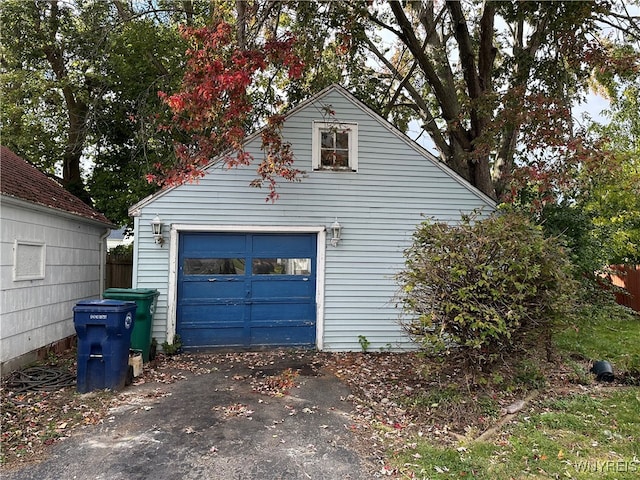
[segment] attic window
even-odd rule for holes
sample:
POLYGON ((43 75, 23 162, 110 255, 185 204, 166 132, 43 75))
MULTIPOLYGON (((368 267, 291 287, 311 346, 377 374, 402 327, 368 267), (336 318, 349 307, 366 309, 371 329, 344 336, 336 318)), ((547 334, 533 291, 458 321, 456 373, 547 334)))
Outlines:
POLYGON ((14 246, 14 260, 13 277, 14 281, 36 280, 45 278, 45 260, 46 248, 43 243, 16 240, 14 246))
POLYGON ((313 170, 352 171, 357 171, 358 161, 358 124, 344 123, 313 122, 312 154, 313 170))

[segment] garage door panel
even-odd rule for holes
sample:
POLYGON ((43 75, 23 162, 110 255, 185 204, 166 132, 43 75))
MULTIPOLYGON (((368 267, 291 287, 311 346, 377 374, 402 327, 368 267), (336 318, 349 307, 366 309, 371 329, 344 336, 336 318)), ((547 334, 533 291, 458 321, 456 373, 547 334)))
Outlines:
POLYGON ((208 233, 191 233, 181 236, 181 246, 184 252, 188 252, 188 255, 193 257, 204 256, 224 256, 228 257, 245 255, 247 237, 245 234, 223 233, 212 234, 208 233))
POLYGON ((292 328, 288 326, 271 326, 269 327, 252 329, 251 334, 251 344, 257 346, 306 346, 313 345, 315 338, 315 331, 308 329, 301 330, 292 328))
POLYGON ((312 299, 315 295, 315 285, 308 281, 291 281, 274 279, 266 282, 256 281, 252 282, 252 296, 254 300, 266 298, 269 299, 285 299, 295 297, 312 299))
POLYGON ((178 289, 177 331, 182 337, 185 348, 225 347, 230 346, 313 346, 315 342, 316 307, 315 303, 316 275, 316 234, 263 234, 189 233, 180 235, 178 289))
POLYGON ((251 236, 251 248, 254 257, 263 256, 268 257, 283 254, 288 257, 303 256, 310 254, 315 256, 315 236, 309 234, 305 235, 293 234, 280 234, 276 235, 270 234, 255 234, 251 236))
POLYGON ((246 316, 246 306, 241 304, 226 303, 228 304, 210 305, 191 305, 185 306, 182 310, 181 321, 183 325, 191 326, 192 325, 210 325, 215 328, 229 324, 244 325, 246 316))
POLYGON ((198 349, 208 349, 214 346, 243 346, 246 335, 244 328, 228 327, 212 329, 209 327, 194 327, 184 330, 180 338, 184 348, 193 350, 198 349))
POLYGON ((306 325, 310 323, 315 325, 314 316, 314 312, 308 302, 297 302, 292 301, 287 303, 252 303, 250 311, 253 325, 264 323, 280 321, 296 321, 300 324, 306 325))
POLYGON ((206 279, 198 282, 185 282, 182 287, 182 291, 181 300, 186 301, 194 299, 204 299, 207 301, 214 301, 217 299, 227 299, 231 298, 244 299, 247 295, 247 287, 244 282, 226 282, 228 281, 210 282, 206 279))

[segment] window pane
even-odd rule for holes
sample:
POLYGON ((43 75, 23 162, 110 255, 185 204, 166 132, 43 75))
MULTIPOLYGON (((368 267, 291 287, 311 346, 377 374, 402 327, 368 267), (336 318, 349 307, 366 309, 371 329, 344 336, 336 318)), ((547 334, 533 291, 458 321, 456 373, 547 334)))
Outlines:
POLYGON ((321 148, 333 148, 334 146, 334 137, 333 132, 329 131, 322 131, 321 134, 321 148))
POLYGON ((267 275, 271 274, 294 275, 309 275, 311 270, 311 258, 257 258, 253 259, 252 270, 254 275, 267 275))
POLYGON ((321 165, 324 167, 332 167, 334 163, 334 159, 335 155, 334 151, 330 150, 321 150, 321 165))
POLYGON ((346 132, 337 132, 336 135, 336 149, 348 149, 349 141, 349 133, 345 131, 346 132))
POLYGON ((184 260, 184 275, 243 275, 245 272, 245 258, 206 258, 202 259, 198 258, 197 259, 189 258, 184 260))
POLYGON ((349 165, 349 161, 348 150, 321 150, 321 166, 328 168, 347 168, 349 165))
POLYGON ((342 167, 347 168, 349 165, 349 159, 348 150, 340 150, 336 149, 335 153, 334 164, 335 167, 342 167))
POLYGON ((349 150, 350 130, 342 130, 329 129, 325 130, 321 130, 320 163, 320 168, 333 169, 348 169, 350 165, 349 150))

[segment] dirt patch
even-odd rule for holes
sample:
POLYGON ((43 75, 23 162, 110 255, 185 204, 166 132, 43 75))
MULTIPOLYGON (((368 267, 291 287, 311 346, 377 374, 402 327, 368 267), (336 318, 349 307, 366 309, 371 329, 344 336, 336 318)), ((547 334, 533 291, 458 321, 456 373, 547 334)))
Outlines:
MULTIPOLYGON (((217 396, 230 395, 228 400, 208 409, 218 420, 237 421, 252 419, 257 408, 276 400, 282 400, 282 418, 273 418, 276 423, 291 415, 311 416, 318 411, 314 405, 299 406, 298 389, 313 378, 328 374, 337 376, 348 388, 343 400, 350 404, 352 412, 344 421, 344 427, 363 456, 384 471, 388 453, 411 447, 416 437, 426 437, 440 444, 454 443, 462 438, 477 438, 518 411, 538 408, 539 400, 530 394, 537 391, 544 392, 544 399, 603 387, 582 377, 579 372, 588 372, 589 366, 585 360, 571 359, 570 365, 559 362, 537 362, 514 358, 489 372, 472 374, 451 357, 431 358, 419 353, 329 353, 305 351, 278 350, 268 352, 162 355, 144 366, 143 374, 135 380, 132 387, 116 393, 102 392, 80 395, 71 387, 45 392, 14 392, 4 383, 0 391, 2 403, 2 462, 5 468, 13 468, 42 456, 59 441, 93 426, 108 424, 110 416, 120 411, 145 412, 166 397, 172 398, 168 387, 189 377, 221 374, 228 382, 210 392, 217 396), (234 400, 232 393, 245 387, 258 397, 250 402, 234 400)), ((56 367, 75 371, 74 352, 70 351, 56 361, 56 367)), ((185 424, 183 435, 194 434, 196 428, 185 424)))

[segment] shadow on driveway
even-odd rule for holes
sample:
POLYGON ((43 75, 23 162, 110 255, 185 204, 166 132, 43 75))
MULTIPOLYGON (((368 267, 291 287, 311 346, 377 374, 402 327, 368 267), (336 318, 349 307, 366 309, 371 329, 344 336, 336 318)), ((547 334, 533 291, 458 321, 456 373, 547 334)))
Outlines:
POLYGON ((103 423, 83 430, 55 444, 41 462, 2 473, 5 480, 32 479, 36 480, 87 479, 106 480, 243 479, 368 479, 373 477, 373 465, 356 450, 356 437, 349 431, 351 404, 344 400, 350 393, 346 386, 316 363, 314 352, 293 352, 286 354, 248 357, 249 354, 191 356, 199 360, 201 367, 197 374, 186 372, 184 380, 166 384, 150 382, 128 387, 122 392, 124 401, 113 409, 103 423), (277 394, 289 381, 295 385, 286 394, 277 394))

